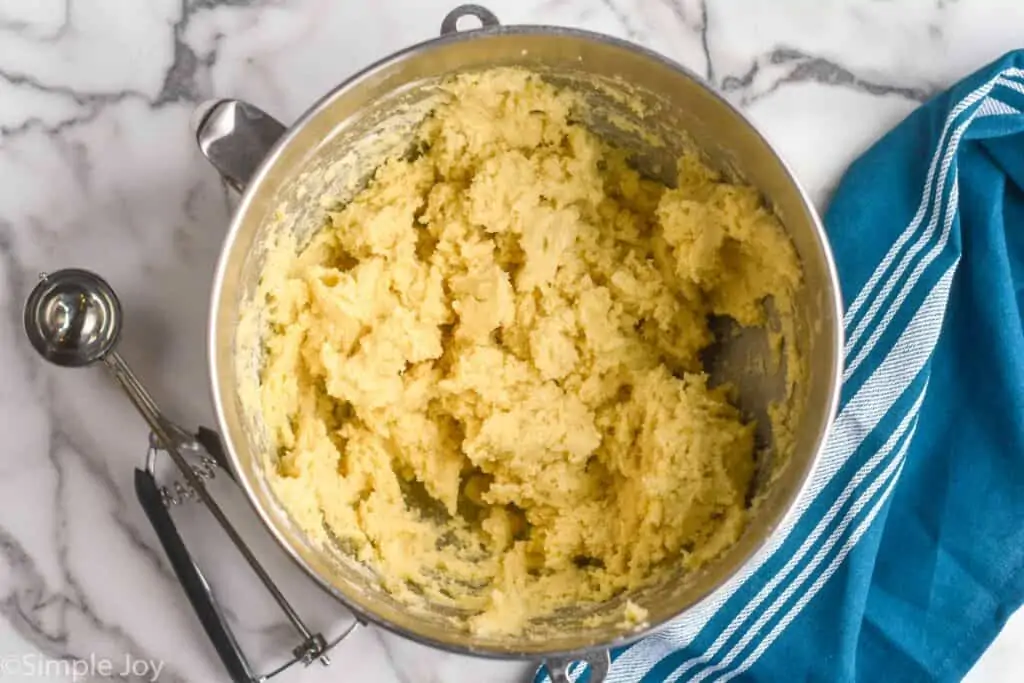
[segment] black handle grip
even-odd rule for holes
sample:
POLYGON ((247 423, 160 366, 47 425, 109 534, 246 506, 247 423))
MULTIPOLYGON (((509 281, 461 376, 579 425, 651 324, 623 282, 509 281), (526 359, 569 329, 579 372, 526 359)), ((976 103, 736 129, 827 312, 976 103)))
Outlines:
POLYGON ((233 683, 252 683, 256 679, 246 659, 215 601, 208 583, 191 557, 161 497, 159 489, 151 473, 136 468, 134 481, 137 497, 147 515, 196 614, 226 669, 233 683))

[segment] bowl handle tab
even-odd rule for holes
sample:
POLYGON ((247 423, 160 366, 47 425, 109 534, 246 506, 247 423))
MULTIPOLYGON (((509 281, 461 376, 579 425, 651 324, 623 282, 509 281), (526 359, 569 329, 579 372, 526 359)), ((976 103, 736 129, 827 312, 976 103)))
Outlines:
POLYGON ((255 106, 240 100, 222 99, 203 102, 193 111, 191 125, 201 152, 220 174, 227 185, 239 192, 243 191, 263 160, 286 130, 284 125, 255 106))
POLYGON ((440 32, 442 36, 462 32, 492 28, 500 25, 498 18, 492 11, 480 5, 472 4, 465 4, 457 7, 448 13, 443 19, 440 32), (459 20, 464 17, 475 17, 481 25, 473 28, 461 29, 457 25, 459 20))
POLYGON ((610 650, 600 650, 598 651, 590 652, 578 658, 547 658, 542 666, 547 669, 551 683, 570 683, 569 671, 574 662, 581 662, 589 666, 590 672, 588 683, 602 683, 607 676, 610 666, 610 650))

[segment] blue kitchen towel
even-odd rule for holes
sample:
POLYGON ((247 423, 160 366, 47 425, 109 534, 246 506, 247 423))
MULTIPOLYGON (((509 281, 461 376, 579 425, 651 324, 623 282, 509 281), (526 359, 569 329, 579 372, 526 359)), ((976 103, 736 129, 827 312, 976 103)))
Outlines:
MULTIPOLYGON (((1024 52, 1012 52, 915 111, 851 166, 836 193, 825 219, 847 304, 844 384, 838 418, 807 492, 798 502, 795 515, 743 572, 707 600, 654 635, 615 652, 608 681, 781 681, 955 681, 964 675, 1024 599, 1024 117, 1024 52)), ((572 680, 587 680, 582 664, 570 671, 572 680)))

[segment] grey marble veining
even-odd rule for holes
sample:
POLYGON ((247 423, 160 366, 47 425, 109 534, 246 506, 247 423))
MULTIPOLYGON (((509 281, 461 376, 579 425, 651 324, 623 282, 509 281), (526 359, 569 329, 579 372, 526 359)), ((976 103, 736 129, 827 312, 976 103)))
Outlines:
MULTIPOLYGON (((164 662, 159 681, 220 681, 222 673, 132 493, 131 470, 142 462, 146 428, 99 370, 59 370, 42 365, 22 338, 20 305, 41 271, 71 265, 93 268, 106 277, 125 300, 126 327, 121 349, 165 409, 185 425, 212 424, 204 344, 209 285, 230 209, 217 178, 193 148, 187 123, 194 104, 211 96, 242 97, 289 122, 327 89, 376 59, 435 34, 441 19, 455 2, 388 0, 373 3, 260 0, 27 0, 0 3, 0 363, 0 431, 6 438, 0 453, 0 659, 0 675, 18 679, 10 664, 90 658, 164 662)), ((760 0, 502 0, 486 3, 506 23, 546 23, 581 27, 633 40, 676 59, 715 85, 746 111, 780 150, 820 206, 844 168, 866 146, 932 94, 1023 41, 1024 5, 987 1, 904 0, 765 3, 760 0)), ((406 683, 524 680, 524 665, 461 658, 433 651, 377 630, 362 630, 340 648, 331 669, 294 672, 283 681, 348 680, 406 683)), ((186 507, 174 513, 248 647, 265 671, 295 642, 288 627, 202 510, 186 507)), ((238 492, 218 479, 216 493, 291 598, 318 628, 337 633, 351 617, 312 586, 270 541, 238 492)), ((1017 616, 972 674, 972 681, 1018 681, 1024 671, 1024 622, 1017 616)), ((98 674, 85 680, 151 680, 146 671, 126 678, 98 674)))

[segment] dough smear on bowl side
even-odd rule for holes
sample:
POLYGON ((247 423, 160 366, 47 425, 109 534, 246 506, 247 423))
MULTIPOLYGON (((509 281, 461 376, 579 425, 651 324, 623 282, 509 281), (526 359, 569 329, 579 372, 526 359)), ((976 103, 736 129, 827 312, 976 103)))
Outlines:
MULTIPOLYGON (((605 600, 648 583, 668 566, 698 568, 738 540, 747 520, 746 499, 755 467, 754 428, 730 402, 729 386, 710 387, 699 355, 713 340, 707 318, 723 314, 746 326, 766 325, 765 297, 785 312, 802 279, 797 255, 777 220, 752 188, 728 182, 693 154, 680 159, 677 189, 644 179, 626 163, 626 157, 571 120, 574 97, 524 70, 503 69, 455 77, 444 86, 445 99, 418 128, 416 154, 387 160, 368 184, 299 250, 286 243, 267 259, 257 298, 268 326, 259 392, 262 418, 278 457, 269 482, 280 501, 314 541, 340 542, 377 571, 387 589, 404 600, 469 609, 466 627, 480 634, 519 634, 531 620, 564 607, 605 600)), ((625 617, 642 622, 645 610, 627 602, 625 617)))

